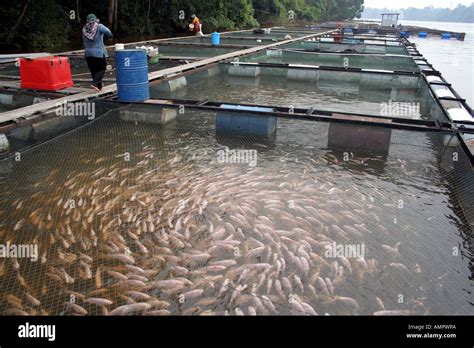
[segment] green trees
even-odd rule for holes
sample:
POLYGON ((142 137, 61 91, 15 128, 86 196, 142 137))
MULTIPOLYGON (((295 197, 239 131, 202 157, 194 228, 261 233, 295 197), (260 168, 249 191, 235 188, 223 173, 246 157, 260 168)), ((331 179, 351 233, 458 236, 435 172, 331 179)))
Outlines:
POLYGON ((234 30, 242 28, 249 28, 259 25, 253 16, 254 13, 251 0, 208 0, 190 7, 191 11, 187 13, 188 15, 186 19, 189 23, 189 15, 196 14, 200 19, 203 24, 204 31, 207 32, 217 30, 234 30))
POLYGON ((277 21, 282 23, 286 23, 291 20, 290 15, 292 10, 295 15, 296 20, 318 21, 323 20, 341 20, 350 19, 361 16, 364 0, 253 0, 253 4, 255 11, 255 17, 261 23, 270 23, 274 24, 277 21))
POLYGON ((343 20, 350 17, 354 18, 355 17, 360 18, 361 14, 362 14, 364 1, 362 0, 343 0, 341 4, 341 1, 337 1, 338 4, 336 12, 336 17, 335 19, 339 20, 343 20))
POLYGON ((45 47, 53 47, 61 45, 68 41, 69 25, 69 20, 58 1, 48 0, 26 0, 22 1, 11 1, 8 6, 3 6, 0 10, 0 42, 6 43, 19 48, 39 49, 45 47))
POLYGON ((204 32, 233 30, 257 27, 261 25, 284 25, 292 21, 306 21, 341 20, 354 18, 362 11, 363 0, 194 0, 118 0, 98 1, 76 0, 16 0, 0 8, 0 47, 4 50, 10 49, 37 50, 54 50, 70 41, 77 41, 81 39, 80 30, 88 13, 94 13, 105 24, 111 27, 116 37, 121 38, 132 36, 154 35, 162 33, 171 34, 186 30, 191 14, 195 14, 202 20, 204 32))

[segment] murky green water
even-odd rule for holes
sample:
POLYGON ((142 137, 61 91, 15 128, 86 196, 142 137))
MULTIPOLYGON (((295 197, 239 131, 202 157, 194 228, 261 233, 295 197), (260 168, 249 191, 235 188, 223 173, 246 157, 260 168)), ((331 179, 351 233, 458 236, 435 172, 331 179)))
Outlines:
POLYGON ((423 86, 421 79, 415 76, 399 76, 322 71, 318 72, 275 68, 261 68, 261 75, 254 77, 231 76, 225 69, 235 69, 235 66, 221 66, 221 73, 207 78, 193 79, 193 74, 187 77, 191 82, 181 88, 170 91, 153 85, 149 93, 155 98, 172 98, 196 100, 208 99, 212 101, 216 101, 285 107, 290 108, 313 108, 317 110, 328 110, 339 112, 359 113, 363 115, 383 115, 395 117, 437 119, 438 112, 434 110, 437 106, 427 92, 427 87, 423 86), (397 104, 406 106, 409 112, 401 111, 387 112, 388 107, 397 104), (308 74, 307 77, 314 76, 316 80, 301 80, 301 74, 308 74))

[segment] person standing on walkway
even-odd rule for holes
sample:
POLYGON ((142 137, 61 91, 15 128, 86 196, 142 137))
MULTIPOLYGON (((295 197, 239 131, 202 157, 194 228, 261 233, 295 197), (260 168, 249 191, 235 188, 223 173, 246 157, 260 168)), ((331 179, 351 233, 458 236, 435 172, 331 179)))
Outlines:
POLYGON ((90 86, 98 92, 102 91, 102 82, 107 66, 107 60, 108 54, 103 42, 104 35, 110 39, 113 37, 112 32, 107 27, 100 23, 96 16, 90 13, 87 17, 87 22, 82 30, 83 42, 86 60, 93 79, 93 84, 90 86))
POLYGON ((190 25, 190 29, 196 33, 196 36, 204 36, 204 35, 202 31, 202 25, 200 22, 199 18, 195 15, 194 14, 190 17, 192 18, 192 22, 190 25))

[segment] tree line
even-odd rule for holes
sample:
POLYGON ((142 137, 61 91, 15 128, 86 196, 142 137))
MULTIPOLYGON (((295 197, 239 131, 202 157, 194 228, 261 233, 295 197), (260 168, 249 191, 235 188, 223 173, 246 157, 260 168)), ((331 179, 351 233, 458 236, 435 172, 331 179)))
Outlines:
MULTIPOLYGON (((403 19, 407 20, 422 21, 445 22, 474 23, 474 3, 469 6, 459 5, 455 9, 427 7, 423 8, 409 8, 396 11, 403 14, 403 19)), ((362 15, 363 18, 372 19, 379 19, 382 13, 393 12, 395 11, 386 8, 380 9, 370 8, 366 8, 362 15)))
POLYGON ((56 47, 63 46, 69 42, 80 40, 80 30, 88 13, 95 13, 101 21, 112 29, 116 37, 120 38, 172 34, 185 31, 190 21, 190 16, 195 13, 203 23, 204 32, 246 29, 266 25, 284 25, 292 21, 305 21, 312 22, 328 20, 343 20, 359 17, 363 9, 363 0, 110 0, 106 1, 66 0, 16 0, 0 8, 0 46, 33 50, 52 50, 56 47))

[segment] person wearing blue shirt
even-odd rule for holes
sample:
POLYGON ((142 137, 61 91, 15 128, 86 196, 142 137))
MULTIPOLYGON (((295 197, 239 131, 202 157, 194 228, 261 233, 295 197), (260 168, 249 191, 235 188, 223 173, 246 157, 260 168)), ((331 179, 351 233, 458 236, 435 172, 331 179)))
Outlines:
POLYGON ((93 79, 93 83, 91 86, 98 92, 102 90, 102 81, 105 74, 107 63, 106 59, 108 54, 103 42, 104 35, 109 39, 113 37, 112 33, 107 27, 100 23, 96 16, 90 13, 87 17, 87 22, 82 31, 85 56, 87 63, 93 79))

